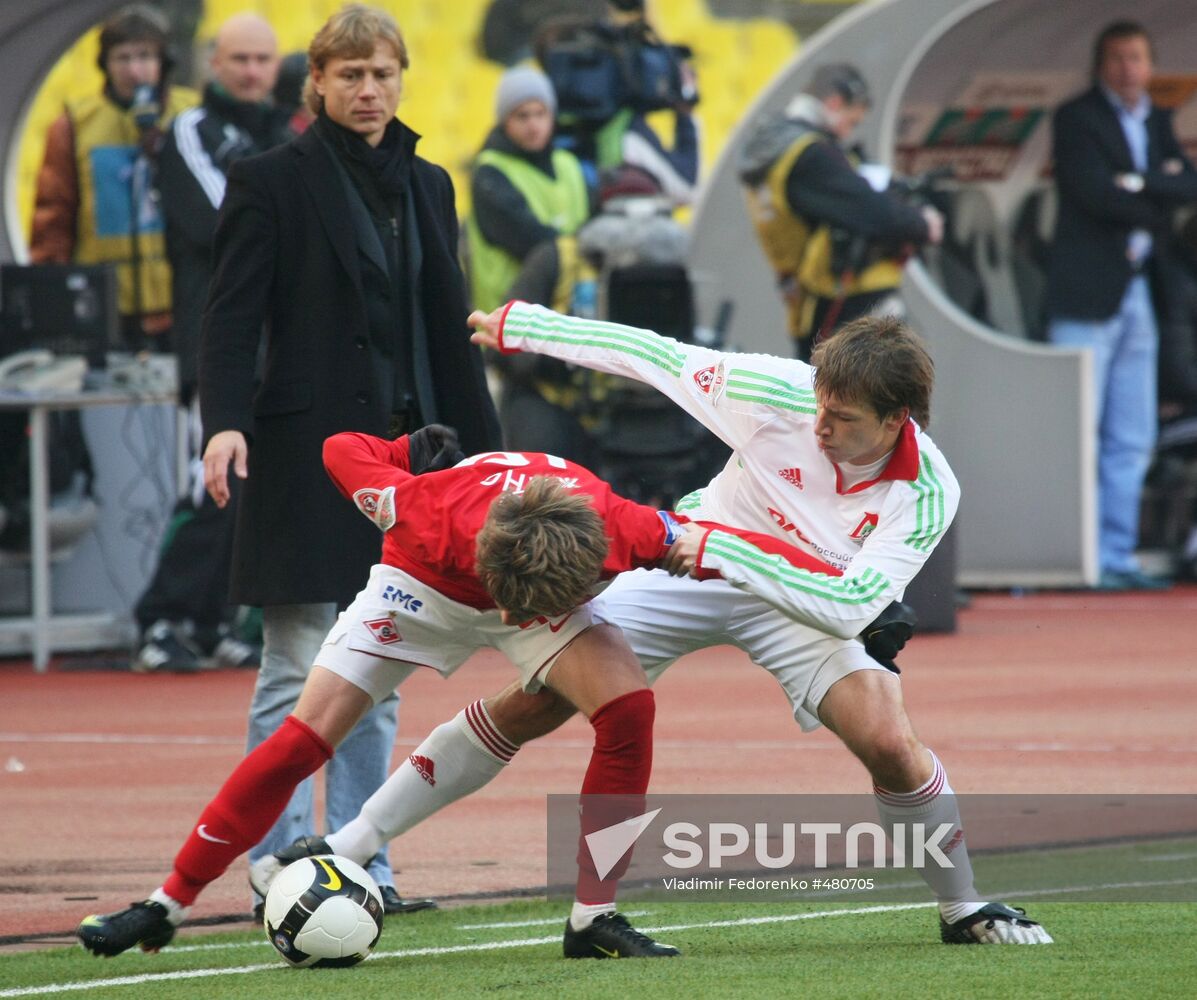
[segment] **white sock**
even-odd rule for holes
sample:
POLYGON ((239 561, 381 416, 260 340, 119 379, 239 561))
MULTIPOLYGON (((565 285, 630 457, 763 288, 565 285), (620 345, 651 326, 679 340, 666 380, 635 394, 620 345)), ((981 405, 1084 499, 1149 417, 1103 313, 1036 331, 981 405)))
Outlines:
POLYGON ((575 900, 572 907, 569 922, 573 930, 580 931, 589 927, 597 916, 604 914, 616 912, 615 902, 592 904, 586 904, 575 900))
POLYGON ((372 857, 385 843, 421 822, 445 806, 481 788, 494 778, 511 759, 519 748, 502 736, 489 717, 483 703, 479 700, 433 731, 364 804, 358 816, 326 839, 333 852, 360 863, 372 857))
MULTIPOLYGON (((932 776, 923 786, 911 792, 897 793, 874 786, 874 792, 882 820, 892 839, 894 826, 921 823, 926 830, 947 823, 951 827, 937 843, 955 866, 949 869, 931 862, 917 870, 938 899, 941 916, 950 924, 986 905, 979 899, 973 883, 974 877, 964 838, 956 797, 948 782, 944 768, 933 752, 928 751, 934 766, 932 776)), ((904 832, 904 842, 908 851, 913 839, 908 827, 904 832)))
POLYGON ((164 889, 160 887, 150 895, 149 900, 162 904, 168 910, 168 919, 173 926, 179 926, 185 919, 190 910, 189 906, 185 907, 165 893, 164 889))

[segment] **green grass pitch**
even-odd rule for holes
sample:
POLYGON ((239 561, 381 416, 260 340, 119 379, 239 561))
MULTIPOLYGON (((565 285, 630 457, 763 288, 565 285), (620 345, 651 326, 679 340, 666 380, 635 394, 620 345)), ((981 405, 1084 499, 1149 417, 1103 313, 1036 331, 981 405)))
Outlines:
POLYGON ((1049 947, 945 946, 939 943, 935 911, 928 904, 628 903, 635 925, 684 950, 681 959, 626 961, 567 961, 560 956, 564 906, 542 902, 460 908, 389 918, 375 955, 363 965, 348 970, 293 970, 281 964, 259 929, 217 934, 184 934, 158 956, 133 952, 102 961, 76 947, 0 955, 0 997, 67 996, 96 1000, 207 1000, 211 998, 358 1000, 374 997, 650 997, 656 1000, 716 997, 971 998, 1190 998, 1197 994, 1197 951, 1191 942, 1197 903, 1030 903, 1031 914, 1046 925, 1057 942, 1049 947))

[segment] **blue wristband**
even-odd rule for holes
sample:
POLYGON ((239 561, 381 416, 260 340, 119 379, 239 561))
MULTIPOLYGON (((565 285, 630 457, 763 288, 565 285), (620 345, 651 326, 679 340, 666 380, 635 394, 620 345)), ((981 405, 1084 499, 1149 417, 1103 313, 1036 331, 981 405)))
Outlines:
POLYGON ((682 535, 682 527, 669 511, 659 510, 657 514, 664 524, 665 532, 664 547, 669 547, 682 535))

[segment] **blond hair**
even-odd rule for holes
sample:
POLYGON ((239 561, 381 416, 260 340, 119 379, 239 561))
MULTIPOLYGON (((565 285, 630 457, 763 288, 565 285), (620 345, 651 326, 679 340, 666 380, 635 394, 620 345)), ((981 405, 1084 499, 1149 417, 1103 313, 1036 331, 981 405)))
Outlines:
POLYGON ((476 573, 498 607, 520 622, 540 616, 553 617, 570 611, 589 599, 601 573, 609 545, 603 521, 586 495, 569 493, 557 478, 536 475, 522 493, 503 493, 492 504, 476 541, 476 573))
POLYGON ((311 69, 323 70, 329 59, 365 59, 372 56, 378 42, 387 42, 393 49, 402 69, 406 70, 410 64, 404 38, 394 18, 385 11, 362 4, 347 4, 329 18, 313 38, 308 50, 309 74, 303 86, 303 99, 312 114, 318 114, 323 100, 313 87, 311 69))

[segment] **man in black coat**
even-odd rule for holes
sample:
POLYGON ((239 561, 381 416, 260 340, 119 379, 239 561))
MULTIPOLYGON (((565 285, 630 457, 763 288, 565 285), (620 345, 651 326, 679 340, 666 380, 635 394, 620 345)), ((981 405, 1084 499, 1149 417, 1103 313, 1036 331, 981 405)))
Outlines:
MULTIPOLYGON (((239 502, 231 592, 233 601, 263 607, 263 658, 250 715, 250 748, 274 731, 293 707, 320 643, 380 555, 377 531, 343 500, 324 473, 320 454, 325 437, 347 429, 390 436, 435 421, 455 426, 467 453, 497 448, 500 434, 478 351, 469 343, 463 282, 456 256, 457 225, 452 184, 444 170, 415 156, 416 135, 394 117, 408 60, 400 30, 386 13, 354 4, 333 15, 309 46, 310 77, 306 96, 317 119, 295 142, 232 166, 216 236, 216 270, 204 320, 200 373, 206 487, 219 505, 229 501, 228 468, 245 481, 239 502), (258 386, 254 382, 262 329, 266 339, 258 386)), ((331 829, 348 820, 387 775, 394 738, 397 699, 393 696, 376 706, 343 744, 327 770, 327 821, 331 829)), ((277 825, 250 854, 251 860, 279 849, 312 830, 310 781, 300 788, 277 825)), ((381 886, 393 883, 384 852, 368 868, 381 886)))
POLYGON ((1094 46, 1094 87, 1058 108, 1053 121, 1055 178, 1059 195, 1059 212, 1047 276, 1048 338, 1059 346, 1091 348, 1094 363, 1097 430, 1100 586, 1106 589, 1154 589, 1167 583, 1143 573, 1137 559, 1140 495, 1154 445, 1157 423, 1156 363, 1159 338, 1148 278, 1160 270, 1172 208, 1197 198, 1197 175, 1176 141, 1169 112, 1153 106, 1147 91, 1153 70, 1151 41, 1141 24, 1121 20, 1104 28, 1094 46))

